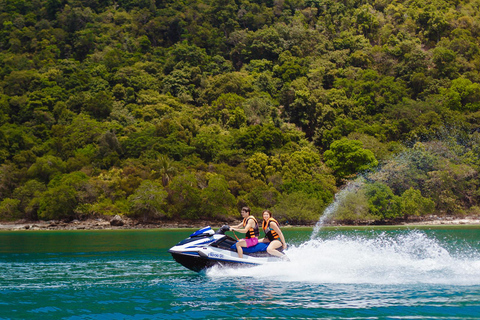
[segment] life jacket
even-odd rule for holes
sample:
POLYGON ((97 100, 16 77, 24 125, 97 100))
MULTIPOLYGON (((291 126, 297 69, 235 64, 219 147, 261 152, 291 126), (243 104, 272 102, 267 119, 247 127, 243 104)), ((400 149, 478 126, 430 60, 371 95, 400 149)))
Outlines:
POLYGON ((252 216, 248 216, 250 217, 244 218, 243 223, 243 227, 245 227, 246 226, 249 219, 253 219, 255 223, 255 224, 254 228, 250 228, 246 233, 246 237, 247 239, 250 238, 257 237, 259 236, 259 232, 258 223, 256 219, 252 216))
POLYGON ((270 241, 276 240, 280 240, 280 236, 279 235, 274 229, 270 227, 271 222, 275 222, 279 227, 279 223, 273 218, 269 218, 266 222, 265 219, 262 224, 262 227, 265 233, 265 235, 269 240, 270 241))

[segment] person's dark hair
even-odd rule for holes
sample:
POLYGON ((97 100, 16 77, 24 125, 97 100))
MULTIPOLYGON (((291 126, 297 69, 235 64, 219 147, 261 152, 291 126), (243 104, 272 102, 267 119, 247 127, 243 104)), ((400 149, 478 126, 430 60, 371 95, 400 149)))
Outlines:
POLYGON ((273 215, 271 211, 267 210, 264 210, 262 214, 263 216, 263 213, 267 212, 268 213, 270 218, 272 218, 273 215))
POLYGON ((251 209, 248 207, 246 206, 242 208, 241 211, 245 211, 249 213, 251 212, 251 209))

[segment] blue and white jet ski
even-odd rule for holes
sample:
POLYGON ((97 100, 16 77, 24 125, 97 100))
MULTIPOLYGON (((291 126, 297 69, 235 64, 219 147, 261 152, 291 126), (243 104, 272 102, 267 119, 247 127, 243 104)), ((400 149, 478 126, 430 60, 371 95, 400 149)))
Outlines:
POLYGON ((198 230, 193 233, 188 237, 169 249, 169 252, 177 262, 189 269, 198 272, 215 265, 227 265, 248 266, 259 265, 271 262, 277 262, 282 260, 265 252, 269 244, 259 243, 255 246, 248 248, 243 248, 243 258, 239 258, 235 247, 236 240, 224 233, 229 230, 229 226, 224 226, 215 232, 209 226, 198 230))

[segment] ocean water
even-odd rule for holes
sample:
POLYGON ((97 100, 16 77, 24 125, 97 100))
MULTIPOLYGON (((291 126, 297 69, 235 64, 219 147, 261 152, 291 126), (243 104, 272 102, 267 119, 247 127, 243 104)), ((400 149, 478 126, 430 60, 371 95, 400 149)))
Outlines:
POLYGON ((167 252, 168 248, 189 235, 192 230, 182 229, 174 230, 70 231, 40 231, 0 232, 0 319, 480 319, 480 227, 443 227, 418 229, 366 228, 322 228, 312 235, 312 228, 283 228, 288 244, 287 253, 292 262, 280 262, 264 266, 241 268, 212 268, 205 272, 195 273, 176 263, 167 252))

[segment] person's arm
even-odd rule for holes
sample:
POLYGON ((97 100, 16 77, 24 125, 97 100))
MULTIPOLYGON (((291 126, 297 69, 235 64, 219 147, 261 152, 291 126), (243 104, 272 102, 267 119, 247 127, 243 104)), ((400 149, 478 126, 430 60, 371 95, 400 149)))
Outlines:
POLYGON ((271 222, 271 226, 274 231, 278 234, 282 243, 283 248, 286 249, 287 247, 285 239, 283 234, 276 222, 271 222))
POLYGON ((243 226, 243 222, 239 223, 238 225, 232 226, 231 225, 230 230, 231 232, 233 228, 239 228, 243 226))
POLYGON ((232 231, 243 233, 247 233, 250 228, 254 228, 254 224, 255 224, 253 219, 249 219, 244 229, 240 228, 243 225, 241 224, 238 226, 232 227, 231 230, 232 231))

